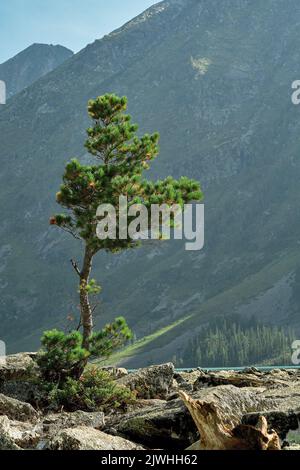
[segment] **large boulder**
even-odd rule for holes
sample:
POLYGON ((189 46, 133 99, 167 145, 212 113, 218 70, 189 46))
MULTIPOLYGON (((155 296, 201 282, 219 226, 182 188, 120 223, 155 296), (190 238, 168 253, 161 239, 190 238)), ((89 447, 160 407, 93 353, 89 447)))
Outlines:
MULTIPOLYGON (((272 401, 274 405, 271 409, 272 410, 287 412, 293 412, 298 414, 300 411, 300 399, 299 401, 300 393, 300 380, 292 380, 283 384, 277 384, 271 387, 265 387, 264 391, 264 395, 267 400, 272 401)), ((263 407, 260 411, 264 411, 263 407)))
POLYGON ((72 413, 63 412, 50 414, 44 417, 43 422, 43 432, 51 435, 56 434, 59 430, 82 426, 99 429, 103 429, 105 424, 104 413, 102 412, 86 412, 78 410, 72 413))
POLYGON ((166 399, 173 382, 174 370, 174 366, 171 362, 166 364, 153 366, 141 369, 133 373, 127 375, 116 381, 121 385, 125 385, 135 392, 137 397, 143 399, 166 399))
POLYGON ((112 432, 139 443, 153 449, 157 448, 164 449, 183 450, 197 440, 199 437, 196 427, 188 411, 180 400, 165 401, 153 400, 153 405, 132 412, 125 415, 118 415, 111 418, 107 418, 106 426, 107 432, 112 432))
POLYGON ((10 420, 7 416, 0 416, 0 450, 10 450, 35 449, 40 439, 42 434, 42 430, 40 424, 32 425, 32 423, 28 423, 10 420))
POLYGON ((35 409, 29 404, 4 395, 0 393, 0 415, 4 415, 11 419, 19 421, 25 421, 36 422, 40 416, 35 409))
POLYGON ((193 385, 195 391, 205 387, 214 387, 222 385, 233 385, 240 388, 245 387, 260 387, 264 386, 268 387, 279 386, 288 386, 293 382, 297 382, 300 376, 298 370, 286 370, 276 369, 268 371, 260 371, 253 367, 238 371, 231 370, 215 371, 210 371, 200 370, 196 371, 197 377, 193 385))
POLYGON ((142 450, 145 448, 120 437, 106 434, 98 430, 80 425, 80 427, 62 430, 56 436, 49 440, 46 449, 51 450, 115 450, 121 451, 124 450, 142 450))
POLYGON ((233 385, 237 387, 258 387, 262 385, 262 381, 261 377, 256 375, 257 374, 245 373, 241 374, 241 373, 234 371, 225 371, 211 372, 199 371, 198 377, 193 386, 194 390, 198 390, 204 387, 213 387, 223 385, 233 385))
POLYGON ((0 382, 11 381, 25 381, 37 375, 38 367, 35 361, 36 353, 22 353, 18 354, 6 356, 5 360, 0 360, 0 382))

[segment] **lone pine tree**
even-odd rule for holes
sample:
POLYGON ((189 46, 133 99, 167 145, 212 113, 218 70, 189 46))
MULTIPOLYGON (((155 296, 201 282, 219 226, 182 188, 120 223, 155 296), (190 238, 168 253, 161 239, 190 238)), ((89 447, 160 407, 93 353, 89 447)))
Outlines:
POLYGON ((156 158, 159 150, 158 146, 159 134, 155 133, 151 135, 147 134, 141 137, 137 136, 138 126, 131 121, 131 116, 125 113, 127 106, 127 98, 117 96, 113 94, 106 94, 88 102, 88 112, 93 121, 93 126, 87 129, 88 138, 85 145, 88 151, 96 160, 95 165, 82 165, 76 158, 67 164, 63 178, 63 183, 56 197, 58 203, 69 211, 68 214, 55 215, 50 219, 50 223, 63 229, 82 241, 84 246, 84 255, 81 270, 76 262, 72 261, 73 266, 79 277, 79 282, 81 325, 83 329, 83 344, 85 348, 89 349, 89 342, 93 329, 93 313, 90 301, 89 294, 98 292, 98 287, 94 280, 90 280, 93 258, 99 251, 104 250, 114 253, 137 246, 139 242, 130 238, 124 239, 110 239, 100 240, 96 233, 97 219, 96 212, 100 204, 110 204, 117 208, 120 196, 127 196, 129 205, 136 204, 142 204, 149 208, 153 204, 179 204, 184 210, 184 204, 202 198, 199 182, 183 177, 177 181, 170 177, 164 180, 152 181, 143 178, 143 172, 148 169, 150 162, 156 158))

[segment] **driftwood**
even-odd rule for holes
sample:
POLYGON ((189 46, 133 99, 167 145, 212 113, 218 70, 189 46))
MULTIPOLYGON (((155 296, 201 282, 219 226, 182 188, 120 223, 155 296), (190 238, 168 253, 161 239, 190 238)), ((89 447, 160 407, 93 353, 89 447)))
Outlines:
MULTIPOLYGON (((276 432, 272 430, 268 433, 268 426, 266 418, 262 416, 259 417, 258 422, 256 426, 246 425, 240 424, 232 428, 224 423, 224 417, 220 408, 214 403, 199 400, 195 400, 189 396, 184 392, 180 391, 179 394, 191 414, 200 434, 201 438, 198 448, 200 450, 281 450, 280 440, 276 432)), ((193 446, 194 451, 197 448, 193 446)))

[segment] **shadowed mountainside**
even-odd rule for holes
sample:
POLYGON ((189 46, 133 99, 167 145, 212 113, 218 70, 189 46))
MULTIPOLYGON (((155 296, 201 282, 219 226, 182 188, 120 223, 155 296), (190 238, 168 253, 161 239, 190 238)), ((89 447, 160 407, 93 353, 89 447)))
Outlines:
POLYGON ((86 158, 83 146, 88 119, 86 112, 87 99, 106 92, 128 95, 130 112, 141 127, 141 132, 158 130, 161 134, 161 153, 149 176, 186 175, 200 179, 205 195, 206 217, 206 246, 202 252, 185 252, 181 242, 168 242, 115 256, 102 254, 96 259, 94 276, 103 286, 102 302, 99 311, 99 324, 114 316, 125 315, 138 338, 147 337, 128 351, 126 364, 137 366, 170 359, 179 355, 193 334, 214 316, 230 314, 255 315, 262 321, 299 330, 300 230, 298 197, 300 134, 299 108, 291 104, 291 83, 299 77, 300 49, 299 25, 300 5, 296 0, 229 0, 222 2, 215 0, 169 0, 156 5, 120 29, 90 45, 61 66, 15 97, 0 112, 0 156, 3 163, 0 178, 0 196, 4 207, 1 221, 0 300, 1 337, 6 340, 10 350, 35 349, 42 329, 58 325, 65 327, 67 314, 78 316, 75 279, 68 259, 80 253, 78 244, 48 225, 49 215, 57 211, 55 200, 65 162, 75 155, 86 158))

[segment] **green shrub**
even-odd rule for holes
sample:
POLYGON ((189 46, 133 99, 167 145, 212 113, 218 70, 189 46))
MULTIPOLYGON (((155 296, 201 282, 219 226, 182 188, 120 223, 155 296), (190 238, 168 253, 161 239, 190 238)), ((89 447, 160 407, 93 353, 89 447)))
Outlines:
POLYGON ((41 340, 43 348, 38 354, 37 361, 42 375, 42 379, 46 382, 57 384, 63 383, 69 377, 79 377, 82 373, 84 367, 90 355, 88 351, 82 347, 82 336, 80 332, 73 332, 69 334, 56 330, 54 330, 45 332, 41 340))
POLYGON ((74 379, 69 377, 62 385, 55 387, 50 387, 47 398, 50 406, 55 409, 59 409, 63 408, 68 411, 82 410, 85 411, 94 411, 98 410, 105 411, 112 409, 125 409, 128 404, 133 402, 135 398, 134 394, 130 390, 125 387, 117 385, 109 373, 95 367, 93 368, 87 368, 82 375, 79 380, 74 379))
POLYGON ((40 368, 43 380, 60 385, 70 378, 79 379, 83 372, 89 358, 95 357, 106 359, 117 349, 126 343, 133 336, 124 318, 120 317, 110 324, 108 324, 101 330, 92 334, 89 339, 88 348, 83 348, 83 337, 81 333, 77 331, 66 334, 63 331, 53 330, 45 332, 41 340, 42 344, 42 348, 37 357, 37 361, 40 368))
POLYGON ((95 368, 86 368, 88 360, 93 357, 108 358, 114 350, 118 349, 133 336, 124 319, 120 317, 112 323, 105 326, 101 331, 93 333, 90 337, 86 348, 83 347, 83 335, 77 331, 67 334, 61 331, 55 330, 45 332, 42 338, 42 348, 38 355, 37 360, 40 369, 39 396, 35 398, 36 405, 53 409, 59 409, 64 408, 71 411, 78 410, 105 410, 109 408, 118 408, 123 407, 134 399, 133 395, 127 388, 118 386, 113 380, 109 373, 95 368))

